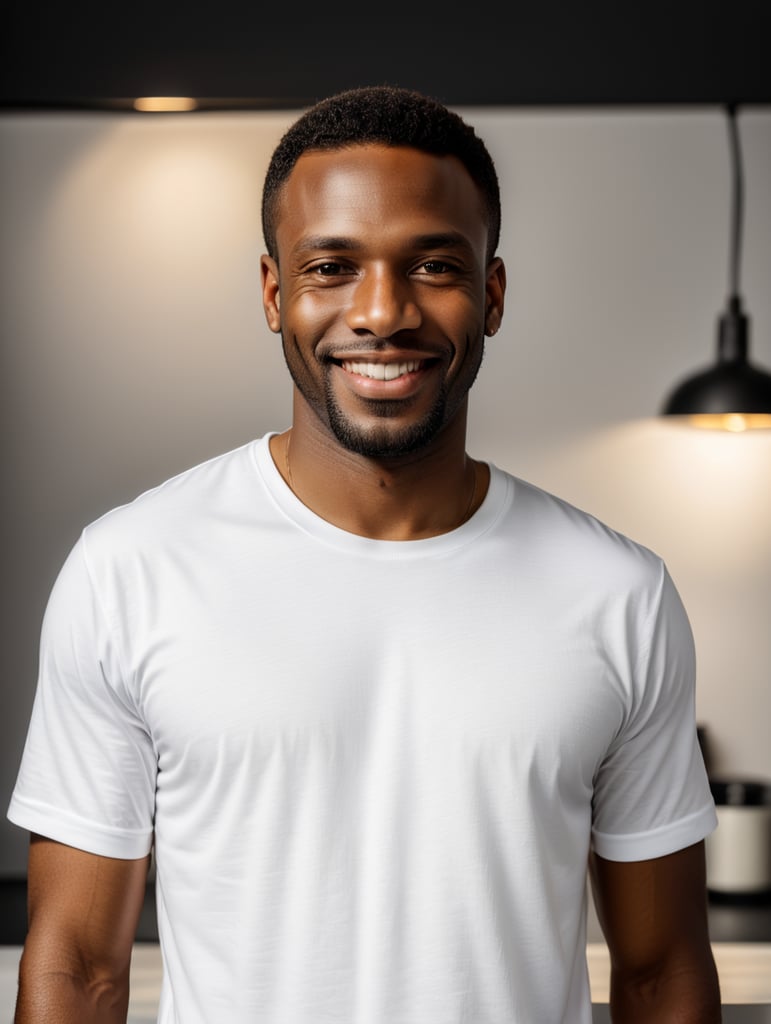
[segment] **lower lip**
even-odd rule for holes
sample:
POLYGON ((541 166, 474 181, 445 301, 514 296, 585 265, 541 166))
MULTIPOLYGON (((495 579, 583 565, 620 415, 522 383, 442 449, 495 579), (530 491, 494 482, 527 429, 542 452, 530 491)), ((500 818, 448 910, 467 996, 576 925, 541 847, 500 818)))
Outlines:
POLYGON ((416 370, 400 376, 391 380, 382 380, 350 372, 337 364, 336 367, 348 387, 357 394, 368 399, 397 399, 410 397, 418 392, 430 370, 432 364, 427 364, 416 370))

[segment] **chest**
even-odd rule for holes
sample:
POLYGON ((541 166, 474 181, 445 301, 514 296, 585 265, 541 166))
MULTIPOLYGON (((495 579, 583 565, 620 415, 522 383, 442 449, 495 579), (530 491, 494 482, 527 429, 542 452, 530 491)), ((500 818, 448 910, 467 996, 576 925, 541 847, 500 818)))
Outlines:
POLYGON ((313 757, 355 773, 370 770, 374 761, 448 776, 473 764, 495 765, 495 771, 516 777, 531 774, 546 786, 591 789, 593 775, 623 719, 626 683, 623 645, 607 625, 608 613, 586 601, 572 585, 555 581, 549 588, 493 571, 470 577, 461 565, 365 567, 341 563, 335 575, 309 564, 280 563, 266 574, 248 565, 160 591, 153 598, 154 615, 136 624, 131 665, 132 683, 156 747, 164 785, 177 777, 203 784, 220 770, 223 756, 231 767, 249 762, 256 774, 276 756, 313 757))

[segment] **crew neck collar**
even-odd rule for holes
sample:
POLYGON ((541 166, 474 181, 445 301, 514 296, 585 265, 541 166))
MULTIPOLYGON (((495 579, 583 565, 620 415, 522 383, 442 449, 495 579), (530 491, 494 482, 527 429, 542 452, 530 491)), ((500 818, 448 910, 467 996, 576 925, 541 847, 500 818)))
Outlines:
POLYGON ((270 452, 270 439, 279 432, 270 432, 257 440, 253 447, 253 455, 259 475, 272 500, 284 517, 305 533, 326 544, 351 553, 386 559, 407 559, 433 556, 465 546, 489 530, 500 517, 509 495, 508 477, 489 462, 490 478, 487 494, 476 512, 464 523, 452 530, 435 536, 416 540, 384 540, 365 537, 345 530, 323 519, 300 501, 282 477, 270 452))

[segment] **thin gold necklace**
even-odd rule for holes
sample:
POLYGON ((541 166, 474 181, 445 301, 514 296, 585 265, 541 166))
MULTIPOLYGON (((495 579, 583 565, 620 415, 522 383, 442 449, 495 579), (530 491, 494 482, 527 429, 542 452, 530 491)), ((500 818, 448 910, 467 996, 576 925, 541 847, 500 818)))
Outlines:
MULTIPOLYGON (((477 471, 475 463, 471 461, 472 477, 472 487, 469 501, 462 517, 457 525, 458 527, 464 524, 471 516, 477 493, 477 471)), ((291 490, 297 495, 292 475, 290 457, 291 431, 287 434, 287 438, 284 455, 287 478, 291 490)))
POLYGON ((458 526, 463 525, 471 516, 476 497, 477 489, 477 470, 476 465, 472 460, 471 464, 472 474, 472 488, 469 502, 464 514, 458 526))
POLYGON ((285 460, 288 482, 291 490, 296 494, 292 476, 290 461, 291 429, 288 434, 285 449, 285 460))

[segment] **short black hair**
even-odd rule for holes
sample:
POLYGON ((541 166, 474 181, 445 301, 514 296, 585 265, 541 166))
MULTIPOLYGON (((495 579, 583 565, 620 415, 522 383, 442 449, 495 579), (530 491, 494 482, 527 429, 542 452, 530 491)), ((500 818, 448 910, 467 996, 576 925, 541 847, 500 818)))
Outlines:
POLYGON ((461 161, 482 194, 488 221, 488 262, 494 257, 499 241, 501 213, 499 185, 494 163, 484 143, 469 124, 439 101, 413 90, 389 85, 374 85, 345 90, 320 101, 309 108, 286 131, 274 151, 266 173, 262 199, 262 223, 264 239, 269 255, 276 260, 276 220, 278 203, 282 189, 297 161, 307 151, 341 149, 356 145, 379 144, 411 147, 437 156, 452 155, 461 161))

